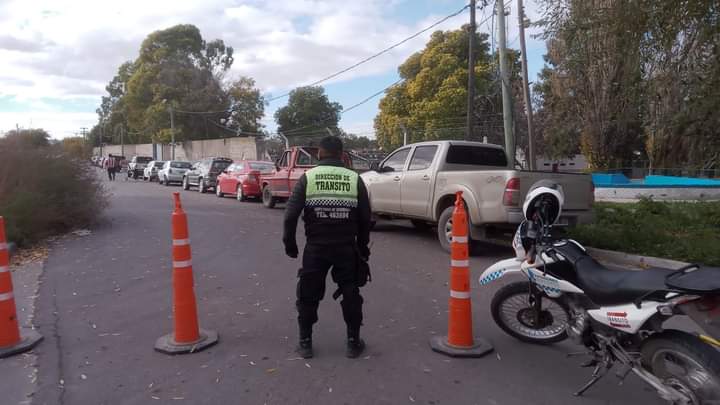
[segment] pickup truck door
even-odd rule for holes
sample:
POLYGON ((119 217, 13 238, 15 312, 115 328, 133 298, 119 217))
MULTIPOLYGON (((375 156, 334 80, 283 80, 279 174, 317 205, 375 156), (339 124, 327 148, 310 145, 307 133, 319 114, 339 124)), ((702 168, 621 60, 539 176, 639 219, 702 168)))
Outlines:
POLYGON ((277 193, 283 196, 288 195, 289 191, 289 187, 290 165, 292 155, 292 151, 288 150, 289 151, 285 151, 278 164, 279 169, 272 178, 271 181, 272 190, 277 193))
POLYGON ((433 162, 438 150, 438 145, 415 146, 407 170, 404 174, 401 183, 401 205, 403 214, 416 217, 428 218, 432 204, 431 202, 435 179, 435 171, 433 168, 433 162))
POLYGON ((405 172, 406 162, 410 152, 411 148, 407 147, 396 151, 382 162, 378 169, 378 173, 370 185, 371 203, 372 208, 374 212, 397 213, 401 213, 401 182, 405 172))

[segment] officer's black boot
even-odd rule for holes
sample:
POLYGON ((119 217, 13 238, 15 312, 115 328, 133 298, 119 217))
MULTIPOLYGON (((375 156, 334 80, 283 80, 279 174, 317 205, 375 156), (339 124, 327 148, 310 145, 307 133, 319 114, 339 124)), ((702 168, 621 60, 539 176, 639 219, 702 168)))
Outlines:
POLYGON ((350 337, 352 338, 348 338, 347 342, 346 357, 351 358, 356 358, 360 356, 363 352, 365 348, 365 343, 362 339, 358 338, 350 337))
POLYGON ((309 359, 313 357, 312 339, 310 338, 299 339, 299 343, 296 349, 297 354, 304 359, 309 359))
POLYGON ((365 343, 359 336, 359 328, 349 327, 347 333, 348 338, 347 340, 346 357, 351 358, 356 358, 361 355, 365 348, 365 343))

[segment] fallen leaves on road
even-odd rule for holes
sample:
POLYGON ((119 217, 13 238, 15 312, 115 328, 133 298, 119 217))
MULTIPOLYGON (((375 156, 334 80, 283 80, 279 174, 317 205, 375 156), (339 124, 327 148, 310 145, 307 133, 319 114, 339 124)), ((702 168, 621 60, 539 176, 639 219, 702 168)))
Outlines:
POLYGON ((91 235, 92 233, 93 232, 87 229, 80 229, 72 232, 70 233, 73 235, 82 237, 91 235))
POLYGON ((269 368, 271 369, 267 369, 266 372, 269 374, 271 374, 275 372, 276 371, 278 370, 275 368, 269 368))
POLYGON ((307 368, 311 368, 311 365, 309 363, 305 363, 305 365, 307 368))
POLYGON ((19 266, 32 263, 41 262, 47 259, 49 253, 49 249, 47 245, 37 245, 29 248, 19 249, 12 255, 11 260, 11 264, 19 266))
POLYGON ((411 402, 413 402, 414 404, 415 400, 412 396, 409 396, 410 403, 411 402))

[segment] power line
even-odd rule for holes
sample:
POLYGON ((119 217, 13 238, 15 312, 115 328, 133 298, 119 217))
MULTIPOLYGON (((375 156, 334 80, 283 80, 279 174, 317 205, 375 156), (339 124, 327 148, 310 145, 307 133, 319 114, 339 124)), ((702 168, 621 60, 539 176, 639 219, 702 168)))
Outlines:
MULTIPOLYGON (((418 32, 389 47, 354 64, 344 69, 323 78, 311 83, 306 86, 314 86, 329 80, 355 68, 392 50, 415 38, 437 26, 450 19, 460 14, 470 6, 466 4, 464 7, 454 13, 447 16, 418 32)), ((289 96, 290 92, 288 92, 281 95, 266 100, 269 102, 289 96)))

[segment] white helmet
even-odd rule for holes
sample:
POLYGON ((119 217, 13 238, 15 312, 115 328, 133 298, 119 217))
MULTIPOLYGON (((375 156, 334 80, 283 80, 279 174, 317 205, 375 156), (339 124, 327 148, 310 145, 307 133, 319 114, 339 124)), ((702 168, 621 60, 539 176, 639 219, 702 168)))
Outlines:
POLYGON ((523 206, 523 211, 525 218, 529 221, 535 220, 536 215, 541 215, 542 222, 547 222, 546 225, 551 225, 555 223, 559 220, 564 202, 564 195, 562 186, 549 180, 541 180, 532 185, 526 196, 523 206))

